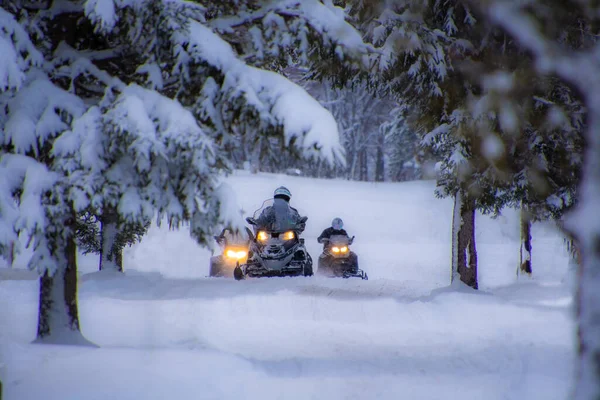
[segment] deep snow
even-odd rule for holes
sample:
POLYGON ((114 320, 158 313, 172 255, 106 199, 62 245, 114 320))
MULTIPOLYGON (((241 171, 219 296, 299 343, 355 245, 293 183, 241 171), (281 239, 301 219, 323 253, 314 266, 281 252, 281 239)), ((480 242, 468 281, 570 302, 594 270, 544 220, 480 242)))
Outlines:
POLYGON ((222 278, 207 278, 209 251, 199 248, 185 232, 153 227, 142 243, 125 251, 125 275, 95 272, 97 257, 80 257, 81 276, 79 290, 81 324, 84 335, 101 348, 90 348, 30 344, 36 333, 38 283, 28 274, 0 268, 0 315, 0 359, 6 399, 231 399, 324 399, 567 399, 570 393, 575 340, 567 253, 560 234, 549 224, 533 225, 533 265, 535 277, 515 282, 519 251, 518 213, 507 212, 496 220, 481 216, 476 220, 481 291, 477 292, 460 286, 449 287, 452 200, 434 198, 432 181, 401 183, 364 183, 335 180, 321 180, 239 171, 227 181, 233 186, 246 213, 250 214, 283 183, 292 191, 292 204, 309 217, 305 237, 314 259, 321 248, 315 239, 335 215, 343 218, 349 233, 357 236, 353 247, 371 280, 335 280, 315 277, 259 279, 240 282, 222 278))

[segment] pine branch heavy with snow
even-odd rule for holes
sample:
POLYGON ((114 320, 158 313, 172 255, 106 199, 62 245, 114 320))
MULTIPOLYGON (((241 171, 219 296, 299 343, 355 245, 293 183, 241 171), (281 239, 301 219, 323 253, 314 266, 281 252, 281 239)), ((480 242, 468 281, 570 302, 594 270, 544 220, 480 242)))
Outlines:
POLYGON ((325 48, 334 49, 339 62, 358 63, 368 49, 344 19, 342 10, 326 2, 313 1, 318 12, 292 1, 271 2, 268 9, 252 1, 223 3, 218 7, 183 1, 142 0, 136 1, 88 0, 80 4, 59 0, 33 8, 18 0, 0 9, 0 48, 5 56, 0 63, 0 180, 0 254, 11 258, 20 234, 30 235, 35 253, 29 264, 41 273, 39 339, 47 341, 70 341, 61 331, 72 332, 71 341, 82 342, 77 315, 76 288, 76 236, 78 215, 91 213, 106 223, 101 245, 104 253, 110 253, 121 224, 142 224, 154 217, 165 220, 176 229, 186 223, 199 244, 207 245, 215 228, 222 225, 242 225, 241 217, 220 177, 231 168, 220 145, 227 139, 247 135, 247 143, 270 133, 279 140, 283 149, 293 148, 303 157, 321 158, 330 162, 343 156, 334 118, 307 93, 278 74, 251 66, 234 32, 257 23, 267 39, 276 42, 286 35, 301 39, 307 31, 325 48), (273 24, 279 14, 293 25, 273 24), (259 18, 249 17, 246 12, 266 12, 259 18), (226 22, 239 21, 226 30, 226 22))

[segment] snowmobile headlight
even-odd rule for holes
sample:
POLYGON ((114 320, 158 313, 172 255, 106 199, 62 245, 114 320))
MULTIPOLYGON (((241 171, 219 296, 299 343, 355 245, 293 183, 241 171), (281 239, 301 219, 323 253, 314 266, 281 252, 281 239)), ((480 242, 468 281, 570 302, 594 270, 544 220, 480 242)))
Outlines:
POLYGON ((262 242, 264 242, 268 240, 268 236, 266 232, 264 231, 259 231, 257 235, 258 240, 262 242))
POLYGON ((348 251, 348 247, 346 246, 343 247, 339 250, 343 253, 346 253, 348 251))
POLYGON ((335 253, 339 253, 340 252, 340 248, 338 247, 332 247, 332 251, 335 253))
POLYGON ((230 249, 226 251, 226 255, 228 258, 239 259, 246 257, 247 253, 247 252, 243 250, 237 251, 230 249))
POLYGON ((283 240, 293 240, 295 236, 293 231, 286 231, 283 236, 283 240))

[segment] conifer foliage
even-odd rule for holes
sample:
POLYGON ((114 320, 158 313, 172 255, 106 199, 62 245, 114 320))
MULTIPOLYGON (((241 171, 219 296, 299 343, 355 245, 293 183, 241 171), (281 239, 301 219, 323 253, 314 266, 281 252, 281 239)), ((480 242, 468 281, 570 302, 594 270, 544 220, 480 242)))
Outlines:
MULTIPOLYGON (((81 219, 89 218, 102 222, 102 235, 88 243, 89 248, 101 247, 103 259, 118 265, 120 235, 129 227, 142 227, 154 218, 176 228, 189 223, 191 235, 205 246, 217 225, 236 225, 240 215, 220 177, 230 169, 226 147, 241 137, 250 145, 267 135, 302 157, 320 158, 331 163, 343 155, 334 118, 302 89, 275 72, 256 67, 271 68, 287 62, 284 53, 307 60, 314 51, 331 54, 326 63, 361 64, 368 50, 355 30, 344 19, 344 11, 328 1, 244 1, 202 2, 151 0, 102 0, 33 2, 18 0, 3 2, 0 11, 0 229, 0 255, 7 257, 20 250, 19 234, 31 237, 34 253, 29 265, 41 274, 38 340, 45 341, 81 342, 76 297, 76 237, 83 233, 81 219), (297 52, 288 51, 301 42, 297 52)), ((98 237, 92 227, 87 237, 98 237)))
MULTIPOLYGON (((437 196, 454 196, 457 209, 453 231, 454 250, 452 271, 464 270, 469 277, 464 279, 462 274, 452 273, 476 288, 477 279, 470 269, 476 269, 475 235, 468 234, 459 240, 462 231, 475 232, 475 211, 497 214, 506 206, 523 207, 527 227, 532 221, 551 218, 558 219, 574 204, 581 166, 583 117, 581 102, 568 84, 551 73, 536 72, 530 53, 500 27, 490 23, 476 3, 465 1, 422 1, 404 0, 392 2, 351 2, 353 15, 365 36, 377 49, 371 58, 369 79, 394 95, 402 106, 395 113, 394 120, 405 121, 409 130, 420 137, 422 150, 438 159, 438 183, 437 196), (467 265, 454 265, 461 260, 468 260, 467 265)), ((572 45, 586 41, 571 34, 560 37, 572 45)))

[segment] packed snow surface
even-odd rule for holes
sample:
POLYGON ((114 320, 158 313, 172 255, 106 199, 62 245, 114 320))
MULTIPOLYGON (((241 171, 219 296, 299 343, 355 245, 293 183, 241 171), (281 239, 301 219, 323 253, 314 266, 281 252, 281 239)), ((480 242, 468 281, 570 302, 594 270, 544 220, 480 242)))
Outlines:
POLYGON ((563 239, 550 223, 533 225, 533 279, 516 279, 519 249, 518 213, 509 210, 496 220, 478 214, 476 224, 481 291, 475 291, 460 285, 449 286, 452 200, 434 198, 434 182, 365 183, 237 172, 226 180, 233 188, 246 214, 251 214, 282 183, 292 191, 292 205, 309 218, 304 237, 315 261, 321 248, 315 239, 336 215, 345 220, 345 228, 356 237, 353 248, 370 280, 337 280, 318 277, 254 279, 239 282, 224 278, 207 278, 210 252, 197 246, 185 230, 171 231, 153 226, 143 242, 125 251, 125 274, 96 272, 97 257, 80 256, 79 308, 82 331, 99 348, 30 344, 36 335, 38 286, 34 273, 23 271, 18 258, 14 269, 0 268, 0 363, 5 399, 285 399, 568 399, 571 388, 575 348, 570 272, 563 239))

